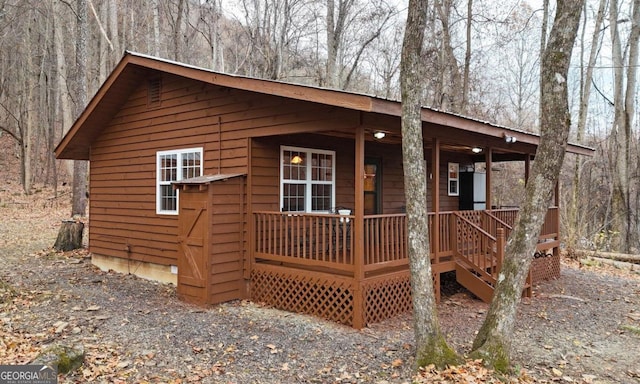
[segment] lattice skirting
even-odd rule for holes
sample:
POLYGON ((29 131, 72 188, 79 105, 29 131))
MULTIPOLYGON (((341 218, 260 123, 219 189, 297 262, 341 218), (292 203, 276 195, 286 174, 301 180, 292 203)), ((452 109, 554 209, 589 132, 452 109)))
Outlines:
POLYGON ((364 316, 365 324, 376 323, 408 311, 412 310, 410 275, 409 271, 395 273, 395 274, 366 279, 363 283, 364 306, 365 306, 364 316))
POLYGON ((534 259, 532 263, 531 268, 532 283, 535 284, 541 281, 553 279, 560 277, 560 257, 559 253, 552 256, 542 257, 534 259))
POLYGON ((353 325, 353 314, 354 294, 353 279, 339 277, 324 273, 304 271, 276 266, 258 264, 253 268, 251 278, 251 297, 253 301, 266 303, 280 309, 300 313, 305 313, 348 325, 353 325))

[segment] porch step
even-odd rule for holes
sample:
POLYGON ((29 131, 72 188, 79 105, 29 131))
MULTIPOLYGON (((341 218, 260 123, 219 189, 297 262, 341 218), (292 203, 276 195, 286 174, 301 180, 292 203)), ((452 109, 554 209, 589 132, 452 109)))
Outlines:
POLYGON ((462 263, 456 261, 456 281, 483 301, 489 303, 492 299, 494 288, 481 278, 473 273, 462 263))

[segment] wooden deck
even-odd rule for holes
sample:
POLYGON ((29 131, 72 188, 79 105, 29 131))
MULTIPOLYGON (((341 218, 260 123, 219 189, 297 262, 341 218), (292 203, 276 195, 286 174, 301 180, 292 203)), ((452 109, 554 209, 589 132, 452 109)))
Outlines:
MULTIPOLYGON (((252 298, 286 310, 313 314, 360 328, 371 322, 376 322, 411 309, 406 214, 364 216, 361 230, 356 224, 356 216, 350 215, 316 214, 260 211, 253 214, 254 239, 253 243, 251 291, 252 298), (357 253, 358 236, 362 236, 362 251, 357 253)), ((429 220, 432 268, 434 275, 436 294, 439 300, 440 273, 455 270, 460 283, 483 300, 490 300, 502 262, 506 238, 510 233, 518 211, 514 209, 484 211, 454 211, 428 215, 429 220)), ((559 244, 557 208, 550 208, 540 238, 539 253, 555 255, 559 244)), ((538 273, 535 278, 543 278, 556 272, 554 267, 550 272, 538 273)), ((549 269, 542 261, 537 261, 538 268, 549 269)))

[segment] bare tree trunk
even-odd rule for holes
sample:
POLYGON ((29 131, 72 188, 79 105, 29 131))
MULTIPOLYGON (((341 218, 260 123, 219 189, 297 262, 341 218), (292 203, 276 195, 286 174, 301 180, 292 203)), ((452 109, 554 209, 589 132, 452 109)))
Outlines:
POLYGON ((468 106, 469 95, 470 81, 470 72, 471 50, 471 36, 473 17, 472 11, 473 5, 473 0, 467 0, 467 14, 466 37, 466 44, 464 65, 463 76, 463 80, 462 101, 460 107, 460 113, 466 113, 468 106))
POLYGON ((629 57, 627 65, 625 99, 624 105, 625 109, 624 114, 624 128, 627 138, 627 163, 628 167, 626 188, 625 192, 627 209, 625 213, 624 244, 623 251, 628 254, 632 248, 635 247, 634 238, 631 198, 631 172, 630 168, 631 160, 631 150, 633 122, 635 113, 637 73, 640 37, 640 0, 633 0, 633 7, 632 26, 628 43, 629 47, 629 57))
POLYGON ((173 58, 176 62, 181 60, 181 51, 180 51, 182 44, 182 22, 184 14, 185 0, 179 0, 177 14, 173 32, 173 58))
POLYGON ((110 71, 116 64, 123 53, 121 50, 120 41, 118 22, 118 4, 114 1, 110 1, 107 6, 108 6, 109 29, 109 33, 111 44, 111 50, 107 54, 108 58, 107 62, 110 71))
POLYGON ((160 56, 160 29, 159 0, 151 0, 152 19, 153 19, 152 25, 153 25, 152 47, 152 51, 153 55, 157 57, 160 56))
POLYGON ((452 5, 449 0, 436 0, 435 4, 440 21, 442 25, 442 33, 441 37, 443 46, 441 68, 443 72, 442 77, 442 92, 441 96, 442 102, 442 110, 460 113, 461 96, 460 92, 462 81, 459 69, 459 64, 454 53, 451 40, 451 34, 449 22, 452 5))
MULTIPOLYGON (((26 54, 26 62, 22 70, 24 74, 24 79, 25 91, 26 96, 23 102, 22 119, 27 121, 23 124, 22 141, 22 160, 23 164, 22 181, 23 187, 26 194, 31 194, 32 184, 33 179, 31 162, 32 158, 32 137, 37 113, 37 109, 34 102, 34 98, 33 94, 35 86, 35 80, 33 57, 31 54, 26 54)), ((26 47, 30 47, 32 43, 32 34, 33 28, 29 25, 25 38, 25 43, 26 47)))
MULTIPOLYGON (((580 73, 585 73, 581 80, 580 103, 576 139, 577 143, 582 144, 586 127, 587 115, 591 90, 591 84, 593 77, 593 69, 596 60, 599 47, 599 41, 600 29, 604 19, 604 13, 606 0, 600 0, 600 1, 591 40, 591 46, 586 72, 582 71, 580 73)), ((581 228, 580 211, 578 208, 578 202, 580 198, 581 175, 583 158, 577 155, 574 172, 571 200, 569 208, 569 220, 567 242, 567 246, 571 248, 575 247, 578 239, 582 234, 581 228)), ((584 34, 586 30, 587 14, 586 16, 586 6, 583 16, 582 41, 582 52, 584 52, 584 34)), ((585 62, 581 59, 581 67, 585 62)))
POLYGON ((428 223, 427 218, 426 185, 421 114, 422 96, 422 75, 420 71, 428 0, 410 0, 401 60, 402 134, 403 163, 405 192, 405 198, 407 203, 409 262, 411 274, 412 297, 414 310, 414 330, 416 341, 416 363, 420 367, 432 364, 441 367, 458 362, 458 356, 447 344, 441 332, 438 320, 431 267, 428 223))
MULTIPOLYGON (((627 109, 633 114, 633 93, 635 89, 635 67, 627 69, 627 86, 626 93, 624 89, 625 77, 621 38, 618 29, 618 0, 611 0, 609 10, 610 31, 612 44, 612 56, 614 71, 614 98, 615 116, 610 138, 610 164, 613 177, 611 234, 614 238, 612 244, 615 249, 625 253, 629 253, 630 243, 630 217, 631 213, 630 198, 630 158, 631 124, 632 118, 627 109)), ((628 66, 632 65, 632 60, 637 61, 637 55, 638 33, 635 19, 639 2, 634 1, 634 23, 629 43, 630 47, 628 66)))
POLYGON ((341 30, 336 24, 335 15, 335 0, 327 0, 326 28, 327 44, 326 81, 326 86, 336 88, 338 84, 337 73, 337 54, 339 41, 341 30))
MULTIPOLYGON (((87 40, 88 36, 87 7, 86 0, 77 0, 77 20, 76 55, 77 96, 76 109, 76 116, 79 116, 87 104, 87 78, 86 74, 87 62, 87 40)), ((87 200, 87 183, 88 161, 75 160, 74 164, 72 206, 72 216, 84 216, 86 212, 87 200)))
MULTIPOLYGON (((54 36, 56 64, 57 92, 55 99, 61 104, 56 110, 56 114, 60 113, 62 117, 61 126, 62 124, 62 130, 61 134, 65 134, 71 126, 73 122, 72 111, 69 92, 69 86, 67 82, 67 66, 65 52, 64 39, 65 31, 63 30, 66 24, 63 19, 62 12, 64 5, 61 1, 56 1, 54 8, 54 36)), ((73 176, 73 162, 68 160, 63 161, 66 176, 73 176)))
POLYGON ((541 134, 540 143, 525 192, 526 198, 514 225, 514 229, 507 243, 505 257, 495 290, 494 296, 485 320, 473 344, 471 358, 481 358, 488 365, 499 371, 507 371, 510 367, 511 341, 513 337, 517 309, 532 260, 539 234, 552 198, 564 158, 570 127, 570 112, 568 106, 567 76, 573 47, 576 37, 582 9, 584 5, 583 0, 566 0, 557 3, 555 20, 542 58, 541 99, 541 134))

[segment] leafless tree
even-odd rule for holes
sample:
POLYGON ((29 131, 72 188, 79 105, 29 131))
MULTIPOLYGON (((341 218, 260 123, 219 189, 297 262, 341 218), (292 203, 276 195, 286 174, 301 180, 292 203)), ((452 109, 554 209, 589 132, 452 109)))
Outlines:
MULTIPOLYGON (((75 81, 76 87, 76 96, 75 113, 76 119, 81 113, 87 104, 88 98, 87 73, 87 59, 88 19, 87 0, 77 0, 76 5, 76 42, 75 65, 76 77, 75 81)), ((87 186, 88 168, 88 162, 81 160, 74 160, 73 172, 72 215, 84 216, 86 211, 88 190, 87 186)))
POLYGON ((416 342, 416 361, 419 368, 432 364, 441 367, 458 362, 459 358, 447 344, 441 331, 438 320, 431 267, 428 228, 426 194, 426 175, 423 161, 424 157, 421 113, 422 107, 422 83, 421 59, 424 46, 424 34, 427 22, 426 15, 429 0, 410 0, 402 51, 400 80, 401 84, 402 116, 402 144, 405 197, 407 204, 409 262, 411 274, 412 297, 414 312, 414 331, 416 342))
POLYGON ((539 234, 555 189, 563 162, 571 124, 571 116, 569 111, 567 81, 572 50, 575 42, 584 0, 566 0, 557 4, 556 14, 550 35, 541 62, 543 76, 541 80, 541 140, 525 191, 525 201, 514 224, 514 228, 507 242, 505 257, 492 300, 485 320, 474 341, 471 356, 481 358, 490 366, 503 372, 510 369, 510 350, 515 324, 517 309, 532 260, 539 234))

